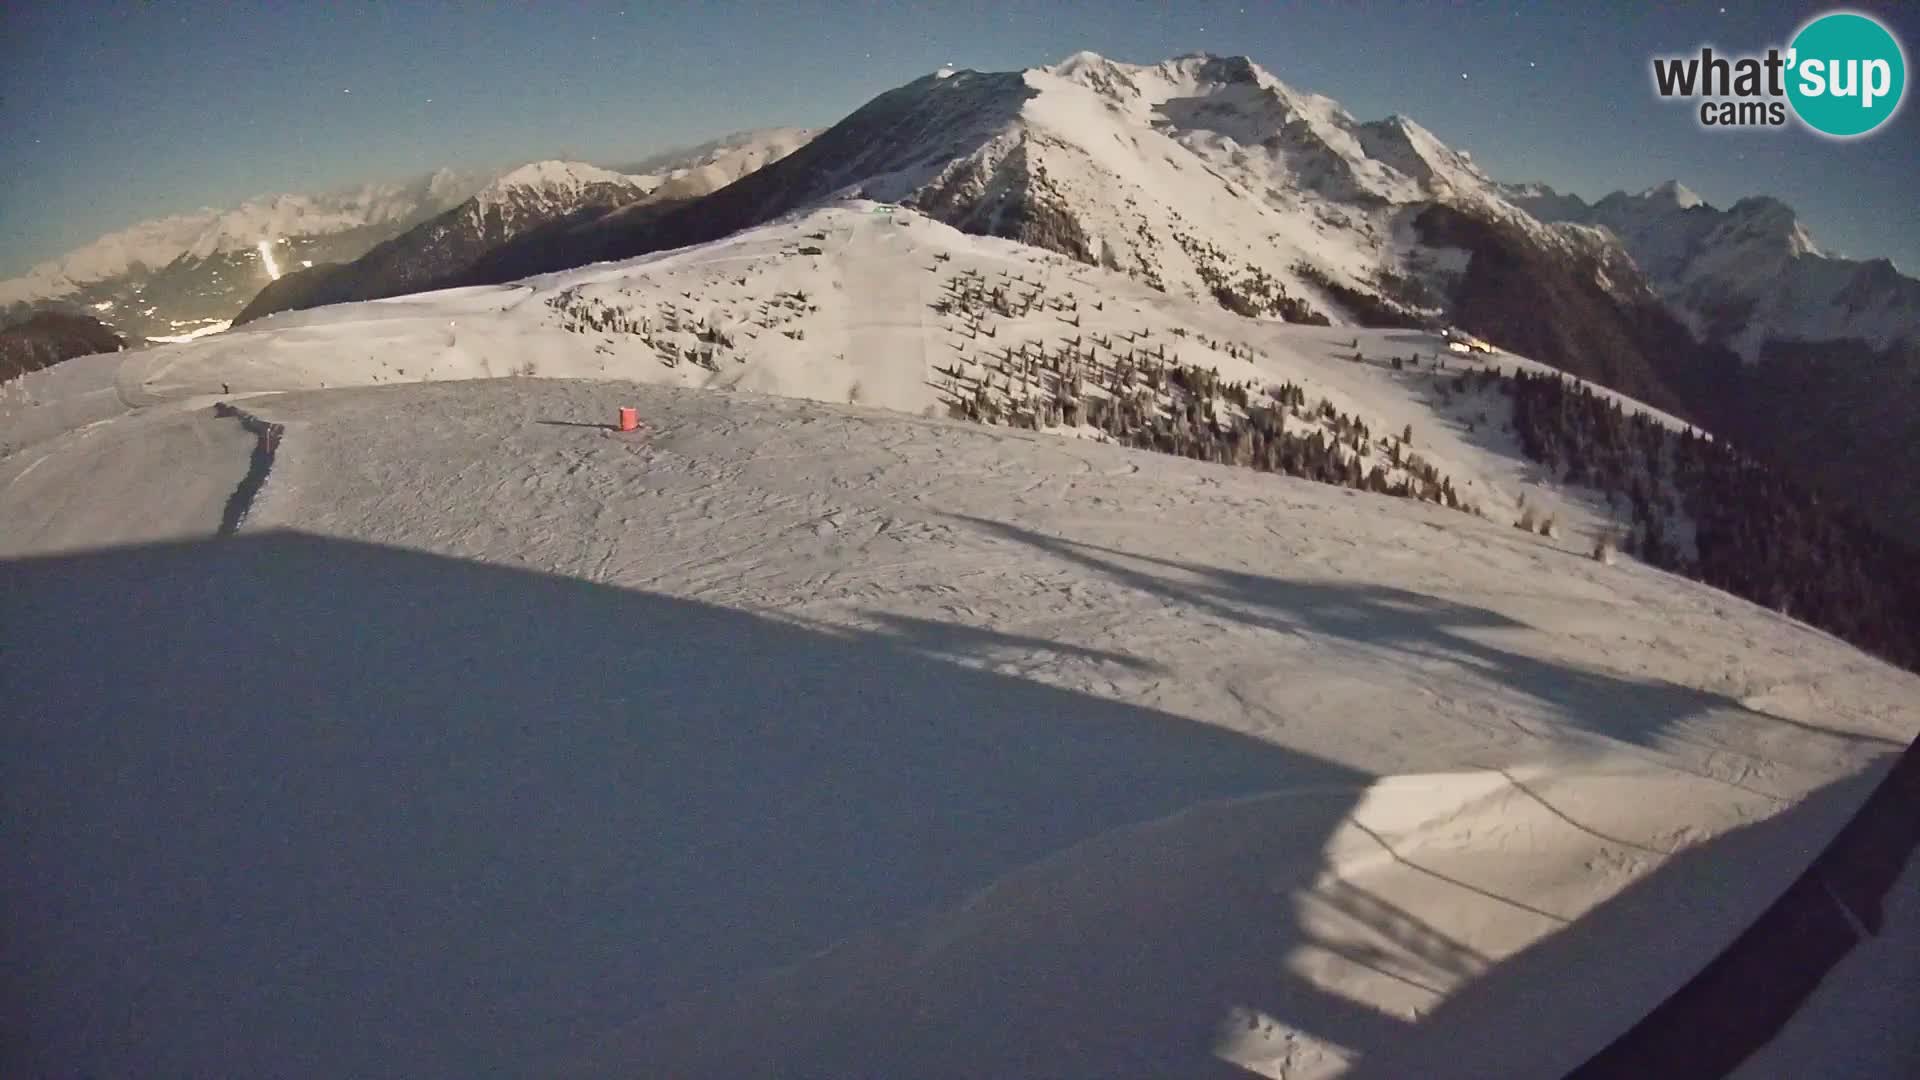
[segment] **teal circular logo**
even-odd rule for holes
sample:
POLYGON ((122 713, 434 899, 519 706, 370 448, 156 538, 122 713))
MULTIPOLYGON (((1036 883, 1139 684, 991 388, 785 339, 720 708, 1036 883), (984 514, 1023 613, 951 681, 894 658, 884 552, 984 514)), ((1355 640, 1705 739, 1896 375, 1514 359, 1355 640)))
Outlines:
POLYGON ((1835 12, 1818 17, 1805 25, 1790 43, 1787 95, 1798 118, 1816 131, 1843 139, 1865 134, 1885 123, 1897 110, 1904 95, 1906 67, 1904 51, 1891 33, 1874 18, 1851 12, 1835 12))

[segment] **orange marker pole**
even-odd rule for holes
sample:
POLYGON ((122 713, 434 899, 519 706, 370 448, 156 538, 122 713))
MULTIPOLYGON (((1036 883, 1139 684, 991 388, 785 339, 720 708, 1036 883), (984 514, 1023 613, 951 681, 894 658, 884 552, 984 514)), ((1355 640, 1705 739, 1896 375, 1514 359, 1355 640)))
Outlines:
POLYGON ((637 429, 637 409, 630 407, 620 407, 618 414, 619 418, 618 430, 622 432, 630 432, 637 429))

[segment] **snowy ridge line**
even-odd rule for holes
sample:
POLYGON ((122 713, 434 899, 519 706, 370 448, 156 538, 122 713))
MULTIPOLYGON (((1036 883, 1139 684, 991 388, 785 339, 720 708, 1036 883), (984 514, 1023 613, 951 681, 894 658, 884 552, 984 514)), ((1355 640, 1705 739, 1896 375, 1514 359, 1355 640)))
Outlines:
POLYGON ((1886 931, 1884 903, 1920 843, 1920 739, 1908 746, 1859 810, 1783 894, 1706 967, 1611 1044, 1568 1075, 1568 1080, 1604 1080, 1660 1074, 1722 1076, 1731 1073, 1782 1031, 1842 960, 1859 944, 1886 931))
POLYGON ((247 472, 230 496, 224 508, 217 536, 235 536, 251 509, 254 501, 266 480, 285 429, 283 425, 266 420, 224 402, 214 405, 215 416, 236 418, 243 429, 255 434, 257 439, 247 472))

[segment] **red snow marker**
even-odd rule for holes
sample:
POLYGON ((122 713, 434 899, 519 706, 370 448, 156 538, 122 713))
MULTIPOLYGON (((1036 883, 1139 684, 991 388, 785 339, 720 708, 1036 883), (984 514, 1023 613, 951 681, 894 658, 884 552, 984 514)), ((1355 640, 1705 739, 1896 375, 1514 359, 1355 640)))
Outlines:
POLYGON ((637 409, 630 407, 620 407, 618 413, 619 417, 618 428, 619 432, 631 432, 637 429, 638 422, 637 417, 637 409))

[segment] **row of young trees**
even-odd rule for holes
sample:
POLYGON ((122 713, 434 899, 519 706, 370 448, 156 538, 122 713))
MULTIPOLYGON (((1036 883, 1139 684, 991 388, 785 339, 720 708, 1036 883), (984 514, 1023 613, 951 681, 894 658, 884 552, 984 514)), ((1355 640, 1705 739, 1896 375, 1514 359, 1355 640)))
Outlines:
POLYGON ((1325 326, 1330 324, 1328 317, 1316 311, 1304 299, 1290 295, 1282 282, 1260 267, 1246 264, 1237 279, 1221 269, 1230 257, 1216 245, 1176 230, 1173 235, 1194 266, 1198 275, 1217 303, 1226 310, 1245 317, 1276 316, 1290 323, 1325 326))
POLYGON ((1686 429, 1677 432, 1640 411, 1629 413, 1616 401, 1565 375, 1482 372, 1462 374, 1467 386, 1496 380, 1513 402, 1513 425, 1524 453, 1565 481, 1603 490, 1625 517, 1623 546, 1650 564, 1679 573, 1797 618, 1910 669, 1920 670, 1920 558, 1883 537, 1849 511, 1826 502, 1727 443, 1686 429))

